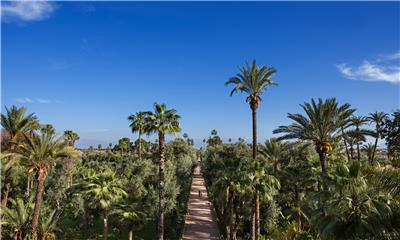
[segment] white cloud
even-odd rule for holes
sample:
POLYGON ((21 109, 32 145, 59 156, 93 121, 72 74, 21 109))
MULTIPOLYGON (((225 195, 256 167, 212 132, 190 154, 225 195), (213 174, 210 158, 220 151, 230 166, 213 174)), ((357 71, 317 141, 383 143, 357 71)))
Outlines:
POLYGON ((33 100, 29 98, 25 97, 26 98, 18 98, 16 101, 20 103, 33 103, 33 100))
POLYGON ((56 102, 56 104, 58 100, 53 101, 49 99, 39 98, 34 98, 36 99, 25 97, 21 98, 17 98, 16 101, 20 103, 25 104, 30 103, 28 104, 34 103, 45 104, 53 102, 56 102))
POLYGON ((352 67, 344 63, 336 65, 339 70, 346 78, 350 79, 368 81, 383 81, 393 83, 400 83, 400 62, 398 61, 400 58, 400 52, 388 55, 384 55, 382 58, 378 59, 373 62, 365 60, 358 66, 352 67))
POLYGON ((50 100, 48 99, 37 98, 36 101, 39 103, 50 103, 50 100))
POLYGON ((7 21, 20 21, 24 22, 29 21, 37 21, 42 20, 48 18, 55 9, 55 4, 45 1, 14 1, 10 2, 1 2, 1 10, 2 20, 7 21))

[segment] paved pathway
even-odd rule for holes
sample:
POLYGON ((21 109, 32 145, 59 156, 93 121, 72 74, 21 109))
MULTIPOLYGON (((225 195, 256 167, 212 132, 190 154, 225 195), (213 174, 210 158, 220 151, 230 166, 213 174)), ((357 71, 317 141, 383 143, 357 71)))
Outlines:
POLYGON ((217 225, 212 215, 211 210, 212 205, 209 201, 206 189, 204 184, 204 180, 200 172, 200 167, 196 167, 194 173, 190 196, 188 210, 188 214, 186 218, 185 226, 182 240, 204 240, 208 239, 215 240, 219 239, 219 233, 217 225), (199 196, 199 191, 201 191, 201 196, 199 196))

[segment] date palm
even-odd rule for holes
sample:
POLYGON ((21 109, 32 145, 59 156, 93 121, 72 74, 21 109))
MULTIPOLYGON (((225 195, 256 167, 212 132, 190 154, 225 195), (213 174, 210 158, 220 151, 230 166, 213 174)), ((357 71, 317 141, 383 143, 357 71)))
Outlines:
POLYGON ((375 124, 375 131, 374 136, 375 134, 374 150, 373 150, 371 162, 373 162, 375 158, 375 155, 379 138, 382 136, 382 126, 384 121, 387 117, 387 114, 383 112, 377 112, 379 111, 372 113, 371 112, 367 118, 370 122, 375 124))
POLYGON ((319 99, 316 102, 313 98, 310 104, 306 102, 301 106, 307 115, 295 114, 288 114, 288 117, 294 121, 291 125, 278 127, 277 129, 273 131, 275 134, 279 133, 283 133, 285 134, 277 139, 297 139, 312 142, 319 156, 321 170, 324 175, 327 175, 327 155, 332 149, 334 140, 340 136, 340 131, 344 121, 349 118, 355 110, 350 108, 350 104, 339 105, 335 98, 331 98, 325 100, 319 99))
POLYGON ((138 112, 133 115, 129 115, 128 120, 131 122, 130 125, 132 132, 133 133, 138 133, 138 156, 140 160, 141 158, 141 149, 142 151, 141 142, 141 137, 145 130, 146 124, 145 118, 146 114, 145 112, 138 112))
POLYGON ((29 199, 26 203, 22 198, 18 198, 14 200, 12 199, 10 200, 11 204, 10 208, 4 208, 3 210, 5 220, 1 223, 11 228, 14 239, 19 240, 24 240, 29 230, 29 219, 32 213, 33 204, 29 199))
POLYGON ((28 172, 32 172, 36 175, 37 185, 34 209, 32 218, 31 231, 31 240, 37 240, 37 228, 38 226, 42 201, 42 196, 45 189, 45 181, 48 175, 48 171, 53 168, 58 160, 65 158, 79 158, 81 153, 70 146, 65 145, 63 137, 56 139, 54 135, 45 133, 41 135, 35 134, 31 136, 24 135, 24 141, 16 150, 22 164, 27 168, 28 172))
MULTIPOLYGON (((257 66, 255 59, 250 66, 247 62, 246 65, 239 68, 239 73, 235 76, 229 79, 224 85, 233 85, 235 86, 231 92, 231 96, 236 92, 244 92, 248 95, 246 99, 250 106, 252 113, 252 124, 253 146, 252 144, 253 151, 252 153, 253 159, 256 159, 257 151, 257 110, 261 101, 261 95, 266 91, 269 86, 277 84, 270 79, 276 72, 275 68, 264 66, 257 66)), ((253 226, 252 227, 252 239, 258 239, 260 232, 259 221, 256 217, 259 213, 259 209, 256 208, 254 214, 255 217, 253 226)), ((257 192, 254 197, 258 199, 257 192)))
POLYGON ((167 109, 166 105, 162 104, 154 103, 154 112, 146 112, 146 125, 145 132, 149 134, 154 133, 158 133, 159 153, 159 177, 158 181, 159 193, 159 208, 157 228, 157 239, 160 240, 164 239, 164 222, 165 200, 165 194, 164 190, 165 182, 165 134, 171 134, 180 132, 181 130, 179 123, 180 117, 175 109, 167 109))
MULTIPOLYGON (((18 142, 22 137, 23 134, 31 131, 38 126, 38 122, 36 116, 32 113, 27 115, 27 109, 23 107, 17 108, 15 105, 10 108, 5 107, 6 113, 1 115, 1 124, 3 128, 7 133, 9 138, 10 146, 10 152, 14 152, 15 147, 16 147, 18 142)), ((4 207, 6 206, 8 200, 8 196, 11 186, 12 164, 10 167, 6 169, 3 182, 1 198, 1 206, 4 207)))

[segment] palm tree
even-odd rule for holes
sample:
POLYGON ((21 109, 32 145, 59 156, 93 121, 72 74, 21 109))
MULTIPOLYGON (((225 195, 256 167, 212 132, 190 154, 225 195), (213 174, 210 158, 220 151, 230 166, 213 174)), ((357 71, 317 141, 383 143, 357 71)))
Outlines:
POLYGON ((44 219, 42 218, 40 225, 41 240, 55 239, 56 237, 54 232, 58 230, 59 231, 58 227, 57 229, 58 217, 57 210, 53 210, 44 219))
POLYGON ((327 169, 326 165, 327 159, 327 155, 332 149, 334 140, 340 136, 340 129, 344 122, 355 110, 350 108, 350 104, 343 104, 340 107, 335 98, 331 98, 324 101, 319 98, 317 103, 314 99, 311 100, 311 104, 306 102, 301 106, 305 112, 306 116, 299 114, 288 114, 288 118, 292 119, 295 122, 288 126, 281 126, 272 132, 275 133, 286 133, 277 139, 298 139, 307 141, 311 141, 314 145, 319 157, 322 174, 327 175, 327 169))
POLYGON ((367 144, 363 146, 363 150, 366 152, 368 159, 369 163, 371 164, 373 163, 372 159, 374 150, 374 145, 370 143, 367 144))
POLYGON ((52 134, 52 135, 56 134, 56 131, 53 125, 49 124, 46 124, 42 125, 40 130, 42 134, 52 134))
POLYGON ((137 206, 139 205, 135 202, 130 201, 129 204, 121 204, 117 206, 117 207, 113 213, 114 214, 118 217, 119 221, 124 225, 128 227, 128 240, 133 240, 134 231, 137 230, 141 229, 143 226, 145 214, 140 210, 143 206, 137 206))
MULTIPOLYGON (((235 86, 231 92, 231 96, 237 91, 244 92, 248 95, 246 99, 250 106, 252 113, 252 120, 253 150, 252 155, 254 160, 256 159, 257 151, 257 118, 256 116, 258 107, 261 102, 261 95, 266 91, 268 87, 272 85, 277 85, 270 79, 276 72, 275 68, 264 66, 256 66, 256 60, 253 60, 251 67, 247 62, 246 65, 239 68, 240 72, 235 76, 229 79, 225 84, 226 85, 234 84, 235 86)), ((252 227, 252 239, 259 239, 260 229, 259 225, 259 221, 256 217, 259 213, 259 209, 255 208, 254 217, 255 217, 253 226, 252 227)), ((254 197, 258 199, 257 192, 254 197)))
POLYGON ((370 174, 370 176, 374 184, 380 189, 386 192, 391 194, 395 199, 400 200, 400 169, 392 168, 388 168, 390 169, 380 170, 382 169, 377 169, 370 174))
POLYGON ((68 144, 68 145, 73 146, 74 146, 75 142, 79 140, 80 138, 78 134, 70 130, 66 130, 65 132, 64 130, 64 135, 65 139, 68 144))
POLYGON ((29 200, 26 204, 22 198, 18 198, 15 200, 11 199, 11 208, 2 208, 5 218, 3 224, 9 226, 12 230, 13 236, 14 234, 14 239, 19 240, 23 240, 29 230, 29 219, 31 215, 33 207, 33 203, 29 200))
MULTIPOLYGON (((77 164, 77 159, 73 159, 69 158, 70 159, 64 159, 63 162, 63 169, 65 170, 67 177, 67 186, 68 188, 72 186, 73 180, 73 175, 75 168, 75 167, 77 164)), ((78 134, 70 130, 66 130, 65 132, 64 130, 64 136, 66 144, 70 146, 74 146, 75 142, 79 140, 80 138, 78 134)))
POLYGON ((109 211, 111 206, 117 202, 123 197, 127 195, 123 187, 122 181, 117 177, 115 172, 111 170, 107 170, 103 172, 95 175, 86 179, 87 183, 84 183, 84 192, 93 199, 96 204, 98 204, 103 211, 103 239, 106 240, 108 239, 108 225, 109 211))
POLYGON ((285 149, 285 144, 284 144, 280 141, 276 140, 275 138, 273 138, 266 140, 266 142, 261 147, 260 151, 259 151, 262 156, 273 163, 275 173, 277 173, 280 169, 280 162, 283 156, 285 149))
MULTIPOLYGON (((260 209, 260 195, 267 200, 273 199, 273 195, 277 194, 280 187, 280 183, 276 177, 268 173, 266 165, 266 160, 265 162, 260 155, 261 159, 251 159, 249 168, 250 167, 248 176, 250 181, 251 192, 254 192, 256 197, 254 200, 254 204, 256 209, 260 209)), ((259 211, 256 211, 255 219, 260 219, 259 211)), ((256 238, 260 237, 256 234, 256 238)))
MULTIPOLYGON (((391 214, 391 210, 387 196, 384 194, 371 190, 359 161, 352 161, 349 167, 343 164, 337 166, 335 174, 335 179, 337 183, 331 191, 322 192, 327 198, 321 206, 313 211, 311 220, 319 230, 321 236, 327 239, 370 239, 370 237, 382 232, 382 222, 385 222, 391 214)), ((322 195, 318 193, 314 196, 319 198, 322 195)))
POLYGON ((359 162, 361 157, 360 150, 360 144, 366 140, 365 137, 366 134, 368 134, 368 131, 362 128, 363 125, 368 122, 367 118, 363 117, 359 116, 361 117, 355 117, 351 118, 351 125, 356 128, 354 129, 349 131, 348 134, 348 135, 352 136, 355 141, 357 149, 357 159, 359 162))
POLYGON ((34 210, 32 218, 31 233, 31 240, 37 240, 37 228, 39 220, 45 181, 47 177, 49 169, 53 168, 58 160, 65 158, 76 158, 80 157, 80 152, 74 149, 73 147, 65 145, 63 138, 55 139, 55 135, 46 133, 41 135, 34 134, 31 136, 24 135, 25 142, 17 147, 17 152, 23 165, 27 167, 28 172, 34 172, 38 181, 36 193, 34 210))
MULTIPOLYGON (((13 152, 17 144, 18 140, 22 137, 23 133, 27 133, 31 131, 38 125, 36 115, 35 117, 33 113, 26 115, 26 108, 22 107, 18 108, 15 106, 13 106, 9 109, 5 106, 6 114, 1 114, 1 124, 4 129, 7 133, 9 137, 10 144, 10 151, 13 152)), ((5 171, 4 177, 1 198, 1 206, 4 207, 6 206, 8 200, 8 196, 11 186, 12 165, 5 171)), ((1 221, 1 215, 0 218, 1 221)))
POLYGON ((371 162, 373 162, 375 158, 375 155, 379 138, 382 136, 382 126, 384 121, 387 117, 387 114, 383 112, 377 112, 379 111, 372 113, 371 112, 367 118, 371 123, 375 123, 375 139, 374 148, 372 156, 371 162))
POLYGON ((138 112, 133 115, 129 115, 128 119, 131 123, 130 126, 133 134, 134 133, 138 132, 138 153, 137 151, 140 161, 141 159, 141 149, 142 151, 141 144, 141 136, 144 132, 145 131, 146 123, 145 119, 146 113, 144 112, 138 112))
POLYGON ((165 171, 164 173, 165 165, 165 135, 168 134, 177 133, 181 131, 179 124, 180 117, 175 109, 170 109, 168 110, 165 104, 154 103, 154 112, 146 112, 146 131, 148 134, 153 133, 158 133, 159 151, 159 183, 158 181, 159 189, 159 211, 157 231, 157 239, 162 240, 164 237, 164 222, 165 200, 164 186, 165 184, 165 171))

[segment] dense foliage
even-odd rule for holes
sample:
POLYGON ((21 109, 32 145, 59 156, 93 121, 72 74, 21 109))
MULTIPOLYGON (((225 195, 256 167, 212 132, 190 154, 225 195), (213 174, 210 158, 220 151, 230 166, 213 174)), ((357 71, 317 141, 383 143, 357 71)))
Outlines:
MULTIPOLYGON (((142 140, 140 156, 137 149, 139 145, 131 142, 129 138, 122 138, 116 146, 80 151, 73 146, 80 136, 71 131, 65 131, 64 135, 56 139, 54 129, 51 125, 41 126, 34 115, 26 115, 26 109, 11 107, 8 114, 2 115, 2 185, 9 184, 8 198, 2 208, 2 239, 102 239, 155 239, 159 197, 158 193, 159 179, 158 175, 159 153, 158 144, 142 140), (9 178, 8 183, 4 178, 9 178)), ((197 153, 186 138, 178 138, 165 144, 165 239, 179 239, 182 234, 193 168, 197 153)))
MULTIPOLYGON (((333 98, 327 101, 320 100, 302 105, 307 114, 303 116, 299 114, 288 114, 296 122, 292 125, 279 127, 276 133, 287 133, 278 139, 270 139, 258 147, 259 153, 256 160, 252 159, 252 146, 240 139, 235 143, 227 143, 208 141, 208 146, 202 150, 202 169, 210 196, 215 208, 215 213, 224 239, 251 239, 252 214, 254 202, 253 195, 256 190, 260 195, 260 213, 261 239, 400 239, 400 205, 399 192, 400 180, 398 158, 396 154, 396 140, 399 134, 393 134, 400 126, 398 122, 398 111, 390 115, 382 114, 382 119, 362 117, 353 117, 354 110, 348 105, 338 105, 333 98), (386 136, 387 149, 375 146, 375 139, 386 136), (321 163, 321 151, 326 156, 321 163), (296 141, 285 141, 289 138, 296 141)), ((220 139, 215 131, 209 139, 220 139)))

